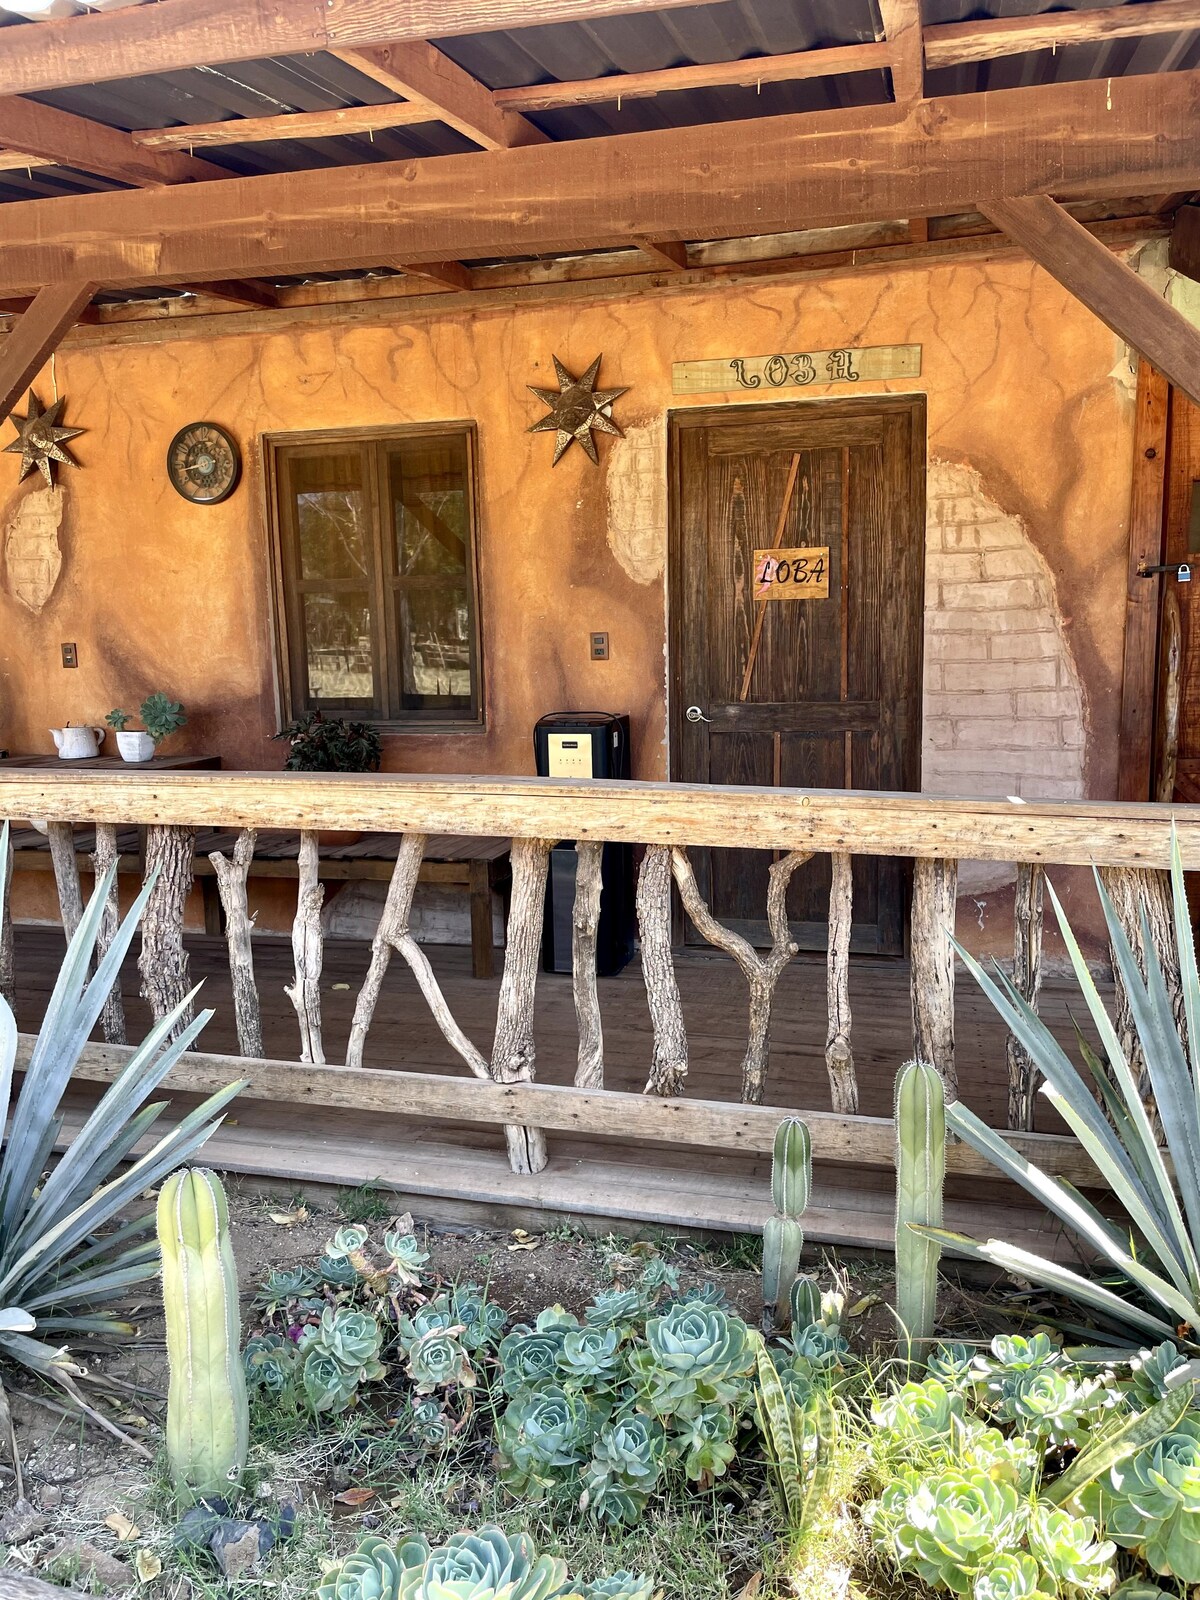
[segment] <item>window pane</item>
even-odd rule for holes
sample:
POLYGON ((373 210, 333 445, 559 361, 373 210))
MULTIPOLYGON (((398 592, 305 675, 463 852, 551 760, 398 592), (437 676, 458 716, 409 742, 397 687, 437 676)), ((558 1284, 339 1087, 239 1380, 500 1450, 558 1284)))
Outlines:
POLYGON ((463 437, 405 441, 388 448, 388 462, 397 573, 401 576, 461 575, 467 571, 469 559, 469 516, 466 443, 463 437))
POLYGON ((289 463, 291 489, 295 502, 299 574, 302 579, 367 579, 369 568, 369 507, 363 482, 362 459, 357 453, 294 457, 289 463))
POLYGON ((442 588, 399 588, 396 597, 400 636, 402 684, 402 703, 405 709, 471 710, 471 624, 467 590, 454 586, 442 588))
POLYGON ((307 592, 302 597, 304 638, 309 701, 314 704, 355 702, 373 707, 376 697, 369 596, 365 590, 334 593, 307 592))

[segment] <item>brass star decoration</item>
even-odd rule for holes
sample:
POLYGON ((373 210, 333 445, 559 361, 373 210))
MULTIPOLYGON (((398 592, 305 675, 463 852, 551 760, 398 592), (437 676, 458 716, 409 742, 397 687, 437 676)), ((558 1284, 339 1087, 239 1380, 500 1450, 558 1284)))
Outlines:
POLYGON ((624 431, 611 417, 611 405, 628 389, 596 390, 595 384, 602 358, 599 354, 581 377, 574 378, 555 355, 553 359, 559 390, 527 386, 549 409, 549 414, 531 426, 529 432, 552 431, 557 435, 552 465, 556 465, 572 442, 578 442, 595 465, 599 461, 593 430, 621 437, 624 431))
POLYGON ((60 397, 45 411, 34 392, 30 390, 28 396, 28 414, 22 417, 13 412, 10 419, 17 429, 17 438, 4 447, 5 453, 21 454, 22 460, 18 483, 36 468, 42 472, 48 486, 53 486, 53 462, 79 466, 77 462, 63 446, 65 442, 82 434, 88 430, 58 426, 66 397, 60 397))

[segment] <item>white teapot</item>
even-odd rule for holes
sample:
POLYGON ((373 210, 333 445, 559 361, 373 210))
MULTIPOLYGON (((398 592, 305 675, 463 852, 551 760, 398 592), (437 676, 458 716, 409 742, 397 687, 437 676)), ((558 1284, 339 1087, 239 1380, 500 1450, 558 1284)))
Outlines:
POLYGON ((99 747, 105 736, 105 728, 85 725, 73 726, 69 724, 61 729, 50 729, 59 757, 65 760, 95 758, 100 754, 99 747))

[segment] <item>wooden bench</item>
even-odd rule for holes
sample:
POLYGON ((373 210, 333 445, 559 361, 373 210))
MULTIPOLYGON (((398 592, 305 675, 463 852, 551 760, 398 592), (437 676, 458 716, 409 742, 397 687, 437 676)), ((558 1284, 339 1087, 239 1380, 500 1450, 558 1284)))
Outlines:
MULTIPOLYGON (((475 978, 491 978, 495 972, 492 909, 494 892, 505 895, 510 879, 508 839, 448 835, 428 837, 418 882, 467 892, 470 902, 472 969, 475 978)), ((319 877, 325 882, 390 881, 401 837, 391 833, 367 833, 348 843, 321 844, 319 877)), ((208 858, 213 851, 231 852, 238 836, 236 830, 199 829, 196 834, 193 870, 202 890, 206 932, 217 936, 223 932, 223 918, 214 870, 208 858)), ((294 878, 298 877, 299 832, 261 830, 257 836, 250 878, 294 878)), ((53 870, 48 839, 32 828, 12 831, 15 869, 53 870)), ((136 826, 118 828, 119 872, 141 874, 144 842, 136 826)), ((80 871, 91 872, 90 852, 94 849, 94 829, 82 825, 75 828, 76 856, 80 871)))

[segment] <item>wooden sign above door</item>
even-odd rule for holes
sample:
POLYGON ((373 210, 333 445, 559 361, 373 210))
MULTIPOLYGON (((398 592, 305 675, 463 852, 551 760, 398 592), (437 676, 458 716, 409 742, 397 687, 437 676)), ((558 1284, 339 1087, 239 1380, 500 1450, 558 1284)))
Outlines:
POLYGON ((921 376, 922 345, 917 344, 790 352, 674 363, 672 368, 673 392, 680 394, 750 390, 762 395, 773 389, 921 376))
POLYGON ((759 601, 827 599, 829 594, 829 547, 794 547, 788 548, 758 549, 754 550, 754 600, 759 601))

